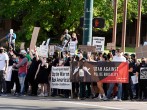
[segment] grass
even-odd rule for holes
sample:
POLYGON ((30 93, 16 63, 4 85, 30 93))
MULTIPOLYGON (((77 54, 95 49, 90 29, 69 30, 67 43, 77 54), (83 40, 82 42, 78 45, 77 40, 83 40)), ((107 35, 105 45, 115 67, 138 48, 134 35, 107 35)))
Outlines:
MULTIPOLYGON (((126 47, 125 50, 126 53, 135 53, 135 47, 126 47)), ((108 51, 105 46, 105 51, 107 52, 108 51)), ((118 48, 122 48, 120 47, 115 47, 118 48)))

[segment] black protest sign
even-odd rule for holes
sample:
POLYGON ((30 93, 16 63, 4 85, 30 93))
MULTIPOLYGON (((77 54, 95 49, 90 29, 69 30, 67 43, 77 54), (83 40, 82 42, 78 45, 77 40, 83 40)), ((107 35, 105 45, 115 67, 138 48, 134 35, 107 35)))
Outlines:
POLYGON ((71 65, 71 81, 74 82, 97 82, 99 81, 107 83, 119 83, 117 82, 124 83, 128 83, 128 63, 124 62, 85 62, 79 61, 81 62, 73 62, 71 65))

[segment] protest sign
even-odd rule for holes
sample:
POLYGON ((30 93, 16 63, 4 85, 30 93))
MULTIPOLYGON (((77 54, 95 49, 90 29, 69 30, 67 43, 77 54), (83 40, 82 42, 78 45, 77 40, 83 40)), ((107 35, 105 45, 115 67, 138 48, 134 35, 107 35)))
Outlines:
POLYGON ((143 46, 147 45, 147 41, 145 41, 143 45, 143 46))
POLYGON ((42 57, 48 58, 48 46, 46 45, 40 45, 39 51, 39 55, 42 57))
POLYGON ((147 81, 147 67, 141 67, 140 70, 140 80, 145 80, 146 79, 147 81))
POLYGON ((147 45, 144 46, 136 47, 135 51, 136 53, 136 58, 140 59, 139 58, 147 57, 147 45))
POLYGON ((86 52, 96 52, 96 47, 94 46, 81 45, 79 45, 79 49, 86 52))
POLYGON ((63 67, 52 67, 51 78, 51 88, 62 89, 70 89, 71 91, 72 88, 70 80, 70 67, 65 66, 63 67))
POLYGON ((79 61, 81 62, 72 62, 71 65, 71 72, 72 70, 71 77, 71 81, 74 82, 96 82, 100 81, 104 83, 128 83, 128 63, 124 62, 85 62, 79 61))
POLYGON ((63 49, 63 47, 61 46, 56 46, 55 49, 56 50, 61 52, 63 49))
POLYGON ((43 41, 42 44, 41 46, 40 44, 39 53, 40 56, 48 58, 49 47, 50 37, 47 41, 43 41))
POLYGON ((96 51, 101 52, 105 51, 104 50, 105 41, 105 37, 93 37, 93 46, 96 46, 96 51))
POLYGON ((76 42, 73 41, 69 43, 69 47, 70 55, 75 55, 76 47, 76 42))
POLYGON ((36 47, 36 50, 39 56, 40 56, 40 47, 36 47))
POLYGON ((25 42, 21 42, 20 46, 20 50, 24 50, 25 48, 25 42))
POLYGON ((114 49, 115 51, 116 47, 114 43, 107 43, 107 49, 109 50, 113 50, 114 49))
POLYGON ((136 75, 132 75, 134 76, 131 76, 131 79, 133 84, 137 84, 138 82, 138 77, 136 75))
POLYGON ((34 27, 34 28, 31 40, 30 46, 30 50, 34 50, 37 40, 40 28, 41 27, 34 27))
POLYGON ((54 54, 55 50, 55 45, 49 45, 49 55, 52 56, 54 54))

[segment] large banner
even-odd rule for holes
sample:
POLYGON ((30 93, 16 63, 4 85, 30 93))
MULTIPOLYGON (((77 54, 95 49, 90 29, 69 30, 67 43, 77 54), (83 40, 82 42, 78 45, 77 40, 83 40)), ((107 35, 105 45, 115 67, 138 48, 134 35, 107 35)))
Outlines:
POLYGON ((101 52, 105 51, 104 50, 105 41, 105 37, 93 37, 93 46, 96 46, 96 51, 101 52))
POLYGON ((141 67, 140 70, 140 80, 147 80, 147 67, 141 67))
POLYGON ((69 67, 63 66, 65 67, 52 67, 51 78, 51 88, 62 89, 71 89, 72 88, 70 80, 70 67, 69 67))
POLYGON ((85 62, 79 61, 81 62, 72 62, 71 65, 71 81, 74 82, 96 82, 100 81, 104 83, 128 83, 128 63, 124 62, 85 62))

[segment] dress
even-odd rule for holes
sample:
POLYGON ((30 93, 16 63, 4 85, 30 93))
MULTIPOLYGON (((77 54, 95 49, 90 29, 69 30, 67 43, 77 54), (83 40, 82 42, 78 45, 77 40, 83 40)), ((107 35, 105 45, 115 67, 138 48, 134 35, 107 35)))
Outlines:
POLYGON ((36 79, 38 83, 42 84, 46 83, 44 84, 48 84, 49 82, 48 77, 50 72, 48 68, 46 68, 45 64, 43 67, 41 63, 40 68, 40 69, 37 75, 37 78, 36 79))

